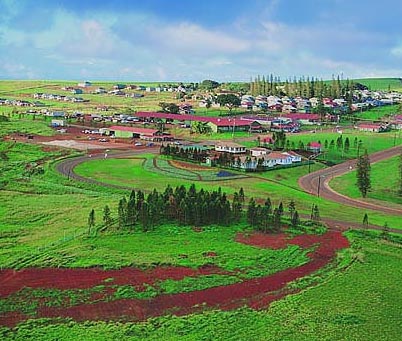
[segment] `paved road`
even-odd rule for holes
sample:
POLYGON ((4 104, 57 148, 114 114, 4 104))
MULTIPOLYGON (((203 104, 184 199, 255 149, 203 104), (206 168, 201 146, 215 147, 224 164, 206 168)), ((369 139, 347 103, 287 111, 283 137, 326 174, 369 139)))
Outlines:
MULTIPOLYGON (((336 177, 344 174, 356 168, 356 159, 345 162, 326 169, 320 170, 302 177, 299 180, 299 186, 305 191, 311 194, 346 205, 358 208, 373 210, 392 215, 400 215, 402 218, 402 209, 397 207, 384 206, 345 196, 333 190, 329 185, 330 180, 336 177)), ((373 163, 399 155, 401 151, 401 146, 397 146, 392 148, 372 154, 370 156, 370 162, 373 163)))

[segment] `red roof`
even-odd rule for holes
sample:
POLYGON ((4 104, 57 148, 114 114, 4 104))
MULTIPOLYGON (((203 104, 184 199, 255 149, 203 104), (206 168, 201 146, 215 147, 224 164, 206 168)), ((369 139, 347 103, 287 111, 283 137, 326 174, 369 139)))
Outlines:
POLYGON ((294 120, 317 120, 320 118, 319 114, 314 114, 296 113, 285 113, 287 114, 283 114, 280 116, 285 117, 294 120))
POLYGON ((219 126, 246 126, 250 124, 250 123, 240 118, 229 118, 211 117, 199 116, 187 114, 172 114, 168 113, 146 112, 139 112, 134 115, 140 118, 153 118, 170 119, 182 121, 191 121, 206 122, 210 122, 219 126))
POLYGON ((158 130, 147 128, 142 128, 123 126, 112 126, 108 128, 108 129, 112 131, 126 131, 135 133, 140 134, 154 134, 159 131, 158 130))
POLYGON ((317 142, 310 142, 309 145, 309 147, 316 148, 321 148, 321 144, 317 142))
POLYGON ((375 123, 370 124, 366 124, 362 123, 364 124, 359 124, 358 127, 360 128, 375 129, 379 129, 383 126, 380 124, 373 124, 375 123))

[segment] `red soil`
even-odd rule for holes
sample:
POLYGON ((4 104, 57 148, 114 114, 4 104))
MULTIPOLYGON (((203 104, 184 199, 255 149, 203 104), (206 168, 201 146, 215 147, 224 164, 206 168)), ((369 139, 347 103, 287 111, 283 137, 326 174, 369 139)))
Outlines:
POLYGON ((129 284, 141 288, 145 284, 151 285, 157 281, 169 279, 179 280, 188 277, 218 273, 223 273, 220 269, 210 266, 197 269, 182 267, 160 267, 144 271, 136 268, 125 268, 118 270, 109 270, 107 271, 96 268, 88 269, 29 268, 18 271, 8 269, 0 271, 0 297, 7 296, 20 290, 25 287, 36 288, 54 288, 62 290, 69 289, 80 289, 91 288, 98 285, 124 285, 129 284), (110 278, 114 279, 109 281, 110 278))
MULTIPOLYGON (((277 235, 283 243, 290 243, 308 247, 314 245, 319 245, 314 251, 309 254, 311 261, 303 265, 282 271, 266 277, 253 279, 230 285, 211 288, 205 290, 168 295, 161 295, 149 300, 126 299, 109 302, 102 302, 69 307, 41 307, 38 312, 38 317, 70 317, 78 321, 89 320, 124 320, 137 321, 166 314, 183 315, 209 308, 228 310, 247 305, 256 309, 264 308, 271 302, 290 293, 285 287, 290 282, 315 272, 330 262, 336 254, 337 250, 348 247, 348 241, 339 231, 331 231, 321 236, 310 236, 306 235, 296 237, 291 240, 286 240, 285 236, 277 235)), ((102 277, 95 270, 95 279, 92 270, 79 270, 77 276, 73 275, 74 281, 66 281, 66 284, 62 284, 57 274, 58 269, 49 270, 49 276, 53 270, 53 285, 60 286, 77 287, 77 283, 86 286, 96 285, 103 279, 110 277, 116 278, 116 285, 120 281, 126 283, 140 284, 143 274, 139 273, 139 278, 125 268, 102 277), (120 270, 124 274, 127 270, 129 275, 118 275, 120 270)), ((257 241, 256 246, 268 247, 272 242, 275 247, 278 247, 277 239, 269 235, 258 235, 249 237, 239 236, 238 240, 246 241, 251 245, 251 240, 257 241)), ((177 272, 171 268, 171 272, 164 270, 158 275, 172 278, 186 276, 179 271, 190 271, 181 269, 177 272)), ((0 323, 6 325, 15 324, 18 320, 9 321, 2 317, 0 323)), ((19 289, 23 283, 18 282, 18 285, 7 292, 13 292, 19 289)), ((0 277, 6 276, 3 271, 0 277)), ((38 280, 33 281, 38 285, 38 280)), ((74 272, 78 270, 68 270, 74 272)), ((1 293, 5 289, 1 288, 1 293)))

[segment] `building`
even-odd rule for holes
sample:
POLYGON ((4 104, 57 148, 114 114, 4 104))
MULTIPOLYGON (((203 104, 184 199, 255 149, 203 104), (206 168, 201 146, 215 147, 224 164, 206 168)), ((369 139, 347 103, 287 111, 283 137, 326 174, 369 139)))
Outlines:
POLYGON ((357 125, 357 129, 360 131, 367 132, 383 132, 388 130, 388 126, 386 124, 376 123, 362 123, 357 125))
POLYGON ((246 148, 243 146, 239 144, 232 142, 224 141, 226 142, 218 142, 215 146, 215 151, 221 152, 234 153, 232 154, 242 153, 246 153, 246 148))
POLYGON ((258 157, 266 155, 268 152, 269 151, 265 148, 257 147, 253 148, 250 149, 251 156, 256 157, 258 157))
POLYGON ((168 141, 172 140, 172 136, 168 134, 164 134, 158 130, 154 129, 122 126, 112 126, 108 128, 102 128, 102 132, 106 135, 113 136, 117 138, 138 138, 149 141, 158 142, 164 141, 168 141))

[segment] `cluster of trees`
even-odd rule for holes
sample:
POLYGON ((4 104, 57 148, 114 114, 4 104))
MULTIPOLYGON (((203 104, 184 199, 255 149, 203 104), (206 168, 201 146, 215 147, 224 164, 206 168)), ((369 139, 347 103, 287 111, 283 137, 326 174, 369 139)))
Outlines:
MULTIPOLYGON (((254 198, 251 198, 248 205, 247 214, 247 222, 258 231, 267 232, 278 232, 282 227, 283 216, 285 215, 284 207, 281 201, 277 207, 273 207, 269 196, 265 201, 263 205, 257 204, 254 198)), ((299 226, 300 222, 300 218, 294 201, 292 199, 287 206, 287 214, 289 218, 290 224, 293 228, 299 226)), ((319 223, 320 219, 319 210, 317 205, 313 205, 310 218, 313 223, 319 223)))
POLYGON ((160 102, 158 105, 161 107, 161 111, 164 112, 175 114, 178 114, 180 109, 178 105, 175 103, 160 102))
POLYGON ((200 162, 205 162, 205 160, 208 155, 207 151, 206 150, 202 150, 198 148, 185 148, 174 145, 169 144, 165 146, 162 144, 160 148, 160 154, 163 155, 171 156, 182 159, 195 161, 200 162))
POLYGON ((348 80, 342 82, 338 74, 337 79, 333 76, 330 82, 317 79, 313 77, 301 77, 298 79, 295 77, 287 79, 283 81, 278 77, 271 75, 267 76, 258 76, 250 81, 250 91, 252 95, 285 95, 293 97, 299 96, 308 98, 317 97, 347 98, 352 95, 352 91, 356 86, 356 84, 348 80))
MULTIPOLYGON (((238 222, 241 219, 244 202, 244 192, 242 188, 237 192, 234 193, 232 201, 229 200, 226 194, 222 192, 220 187, 212 192, 202 189, 198 191, 193 183, 187 190, 183 185, 179 186, 174 189, 169 185, 165 188, 164 192, 160 193, 155 189, 146 196, 141 190, 136 191, 132 191, 128 199, 124 197, 118 202, 117 218, 112 218, 111 210, 107 204, 103 211, 103 225, 107 228, 114 226, 119 230, 134 230, 138 227, 141 227, 143 231, 147 231, 160 224, 171 222, 187 225, 203 226, 212 224, 223 225, 227 225, 238 222)), ((95 225, 95 211, 91 210, 88 219, 88 226, 90 232, 95 225)))

